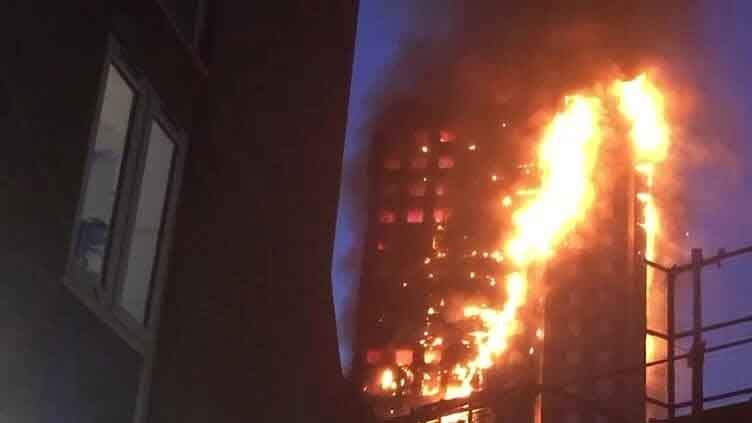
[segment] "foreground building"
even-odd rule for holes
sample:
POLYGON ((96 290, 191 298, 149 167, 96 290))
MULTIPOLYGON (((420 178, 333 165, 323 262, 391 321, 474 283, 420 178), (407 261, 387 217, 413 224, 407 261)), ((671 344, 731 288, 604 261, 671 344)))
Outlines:
POLYGON ((0 93, 0 138, 7 142, 0 167, 1 212, 0 277, 0 422, 230 422, 276 420, 332 421, 354 411, 323 405, 349 395, 339 368, 330 281, 331 260, 355 28, 357 2, 342 0, 320 7, 302 1, 268 4, 141 0, 106 2, 11 1, 0 15, 1 80, 8 94, 0 93))

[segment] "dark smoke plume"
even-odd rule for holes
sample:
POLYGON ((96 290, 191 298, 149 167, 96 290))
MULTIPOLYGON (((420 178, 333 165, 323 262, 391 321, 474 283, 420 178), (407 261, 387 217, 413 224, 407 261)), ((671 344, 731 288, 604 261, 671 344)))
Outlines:
POLYGON ((476 120, 492 113, 501 117, 510 113, 533 115, 534 111, 558 103, 564 94, 592 86, 594 82, 617 76, 631 77, 639 69, 665 62, 695 42, 695 2, 686 0, 568 1, 562 0, 506 1, 484 0, 442 3, 447 9, 437 8, 432 0, 416 2, 424 14, 416 25, 430 27, 432 22, 445 22, 446 15, 454 17, 449 36, 433 41, 425 40, 407 45, 394 63, 386 83, 374 94, 373 105, 380 108, 374 114, 371 126, 374 130, 406 125, 430 127, 434 124, 476 120))

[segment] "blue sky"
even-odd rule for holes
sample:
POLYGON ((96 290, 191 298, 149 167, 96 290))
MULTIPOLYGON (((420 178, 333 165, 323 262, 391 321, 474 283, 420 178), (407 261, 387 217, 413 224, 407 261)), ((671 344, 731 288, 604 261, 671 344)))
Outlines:
MULTIPOLYGON (((686 202, 690 210, 686 224, 690 246, 704 248, 708 256, 721 247, 732 249, 752 243, 752 187, 745 183, 752 174, 752 126, 746 116, 752 116, 752 44, 747 40, 752 40, 752 2, 741 0, 706 0, 702 2, 703 20, 700 27, 687 30, 699 32, 707 48, 701 61, 704 65, 693 71, 703 95, 712 94, 713 102, 707 104, 707 118, 716 122, 707 126, 723 128, 717 135, 730 144, 729 153, 693 167, 682 183, 692 187, 686 202)), ((361 255, 364 224, 361 218, 364 204, 352 193, 362 189, 365 176, 364 159, 369 139, 365 124, 372 109, 368 101, 369 94, 377 90, 388 75, 389 66, 402 44, 415 38, 445 36, 444 25, 435 25, 421 29, 415 25, 420 8, 415 6, 420 2, 397 0, 361 0, 344 157, 344 168, 336 236, 333 280, 343 369, 347 371, 351 363, 351 335, 346 324, 350 308, 357 297, 359 262, 351 258, 361 255)), ((752 285, 743 280, 752 271, 752 256, 729 264, 722 269, 707 271, 704 309, 706 324, 752 313, 752 285)), ((708 358, 707 394, 740 387, 745 382, 752 384, 752 367, 744 357, 752 355, 752 345, 708 358)), ((718 342, 731 336, 752 334, 752 324, 728 334, 714 334, 709 341, 718 342)), ((436 0, 431 6, 440 7, 444 0, 436 0)))

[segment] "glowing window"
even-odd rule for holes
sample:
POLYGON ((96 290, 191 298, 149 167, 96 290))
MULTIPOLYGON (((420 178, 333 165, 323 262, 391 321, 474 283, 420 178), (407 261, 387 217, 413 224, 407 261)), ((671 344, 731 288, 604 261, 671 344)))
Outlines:
POLYGON ((417 157, 412 159, 411 163, 411 167, 414 169, 424 169, 427 167, 428 163, 428 158, 426 157, 417 157))
POLYGON ((439 135, 439 139, 440 143, 448 143, 452 142, 456 140, 456 135, 452 132, 444 130, 442 130, 439 135))
POLYGON ((379 221, 380 223, 391 224, 395 222, 396 220, 396 216, 394 212, 395 211, 382 209, 379 214, 379 221))
POLYGON ((401 163, 399 159, 395 158, 387 158, 384 163, 384 168, 388 170, 397 170, 401 168, 401 163))
POLYGON ((412 364, 413 360, 413 351, 409 349, 399 349, 395 351, 395 363, 399 366, 408 366, 412 364))
POLYGON ((412 208, 407 211, 407 222, 410 223, 423 223, 424 213, 422 209, 412 208))
POLYGON ((376 242, 376 250, 381 252, 385 250, 385 242, 380 240, 376 242))
POLYGON ((450 213, 449 209, 445 208, 436 208, 433 213, 435 222, 438 223, 445 223, 450 213))
POLYGON ((437 183, 434 188, 435 194, 438 196, 443 196, 447 194, 447 187, 445 183, 437 183))
POLYGON ((438 167, 442 169, 446 169, 453 168, 455 164, 454 159, 453 157, 449 156, 443 156, 439 158, 438 163, 438 167))
POLYGON ((416 197, 421 197, 425 195, 426 191, 426 183, 421 181, 419 182, 415 182, 410 185, 409 190, 410 195, 416 197))

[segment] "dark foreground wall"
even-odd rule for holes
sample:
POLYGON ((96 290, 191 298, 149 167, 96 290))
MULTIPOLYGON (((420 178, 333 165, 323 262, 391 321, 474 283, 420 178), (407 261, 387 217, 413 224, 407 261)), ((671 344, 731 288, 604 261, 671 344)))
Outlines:
POLYGON ((132 423, 143 358, 67 290, 62 281, 80 191, 108 37, 115 32, 182 124, 188 126, 194 97, 192 90, 203 83, 161 11, 152 0, 96 1, 11 0, 0 2, 0 83, 6 87, 8 113, 0 117, 0 336, 0 422, 25 423, 132 423))
POLYGON ((346 387, 339 368, 330 274, 355 29, 356 5, 350 0, 319 2, 303 0, 282 2, 227 2, 218 7, 206 120, 197 125, 183 181, 170 279, 163 308, 150 422, 249 422, 340 421, 347 412, 346 387))

